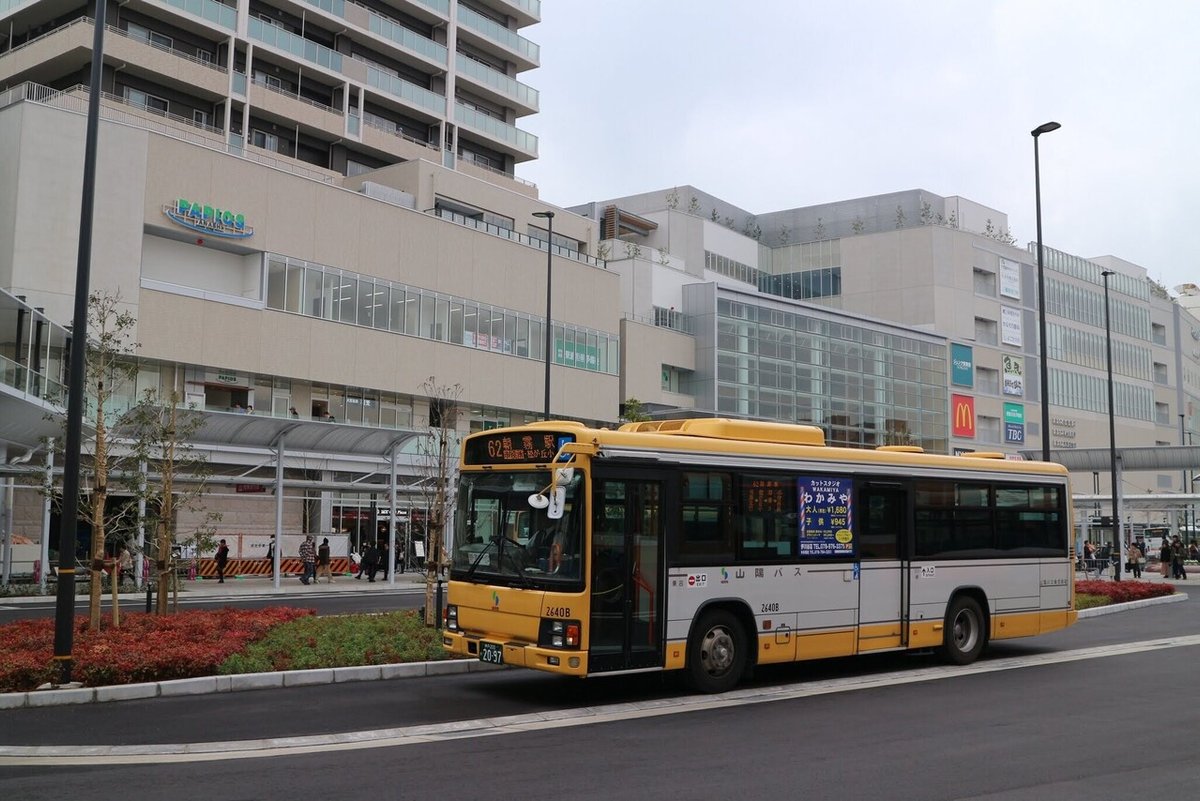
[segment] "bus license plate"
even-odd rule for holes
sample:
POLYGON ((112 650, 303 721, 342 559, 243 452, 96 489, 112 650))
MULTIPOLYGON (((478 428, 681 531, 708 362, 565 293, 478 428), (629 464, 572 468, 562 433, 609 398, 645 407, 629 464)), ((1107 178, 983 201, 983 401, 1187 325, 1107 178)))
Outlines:
POLYGON ((489 663, 499 665, 503 664, 503 647, 499 644, 487 642, 480 642, 480 653, 479 658, 481 662, 489 663))

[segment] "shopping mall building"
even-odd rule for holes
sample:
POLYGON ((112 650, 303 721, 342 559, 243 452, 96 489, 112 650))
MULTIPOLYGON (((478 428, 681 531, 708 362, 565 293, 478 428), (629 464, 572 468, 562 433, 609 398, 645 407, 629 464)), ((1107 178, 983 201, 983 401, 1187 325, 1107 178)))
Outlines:
MULTIPOLYGON (((519 78, 539 63, 539 47, 520 32, 540 18, 540 0, 131 0, 108 4, 90 287, 119 297, 136 320, 138 375, 113 404, 117 415, 147 388, 176 393, 206 418, 196 445, 209 455, 214 475, 209 499, 243 556, 263 555, 270 533, 340 535, 350 544, 419 512, 424 499, 419 443, 431 424, 448 423, 459 433, 542 419, 549 317, 551 415, 605 424, 618 422, 623 402, 635 397, 655 416, 715 415, 815 423, 835 445, 915 444, 937 452, 1036 450, 1047 435, 1056 450, 1107 444, 1102 269, 1111 269, 1118 433, 1121 444, 1175 444, 1198 426, 1200 323, 1134 264, 1047 251, 1051 432, 1040 431, 1035 258, 1009 238, 1005 214, 969 201, 918 190, 756 215, 686 185, 564 209, 546 202, 517 172, 538 155, 538 140, 519 125, 539 109, 539 93, 519 78), (435 388, 457 395, 458 414, 443 420, 435 388)), ((94 5, 55 0, 0 0, 0 448, 5 448, 0 528, 36 540, 56 524, 28 483, 57 427, 43 418, 60 404, 75 282, 94 5)), ((1181 490, 1177 472, 1129 474, 1141 493, 1181 490)), ((1080 494, 1108 492, 1089 472, 1076 480, 1080 494)))

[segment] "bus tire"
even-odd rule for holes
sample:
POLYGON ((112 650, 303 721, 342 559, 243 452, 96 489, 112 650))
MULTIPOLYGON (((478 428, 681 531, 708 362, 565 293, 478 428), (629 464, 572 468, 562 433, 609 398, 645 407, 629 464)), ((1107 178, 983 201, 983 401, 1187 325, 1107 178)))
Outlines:
POLYGON ((687 664, 689 683, 696 690, 706 693, 720 693, 733 689, 741 679, 747 662, 746 638, 742 626, 732 613, 723 609, 714 609, 703 614, 693 631, 689 644, 687 664))
POLYGON ((964 665, 972 663, 980 656, 986 644, 986 629, 982 610, 977 600, 969 595, 958 595, 951 603, 945 618, 943 645, 940 650, 942 657, 953 664, 964 665))

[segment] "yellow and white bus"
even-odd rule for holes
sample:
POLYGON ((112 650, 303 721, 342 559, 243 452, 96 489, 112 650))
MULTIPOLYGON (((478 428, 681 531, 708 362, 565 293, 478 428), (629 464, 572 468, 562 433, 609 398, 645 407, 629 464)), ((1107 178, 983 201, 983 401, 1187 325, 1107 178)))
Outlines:
POLYGON ((936 647, 955 664, 974 661, 989 641, 1034 635, 1067 627, 1075 621, 1068 473, 1060 465, 1004 460, 1000 454, 932 455, 910 446, 885 446, 870 450, 827 447, 819 427, 720 419, 691 419, 628 424, 615 431, 553 421, 476 433, 463 442, 444 639, 447 651, 489 662, 578 676, 685 669, 692 685, 706 693, 730 690, 752 665, 936 647))

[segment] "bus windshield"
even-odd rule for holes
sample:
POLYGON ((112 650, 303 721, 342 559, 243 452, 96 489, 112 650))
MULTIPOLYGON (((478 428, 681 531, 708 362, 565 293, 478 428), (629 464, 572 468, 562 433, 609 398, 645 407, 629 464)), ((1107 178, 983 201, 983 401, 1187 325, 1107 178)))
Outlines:
POLYGON ((581 584, 583 564, 583 474, 577 471, 565 486, 565 500, 560 518, 550 519, 548 509, 531 507, 530 496, 544 492, 551 483, 551 471, 495 472, 463 473, 460 477, 451 572, 453 579, 483 583, 503 583, 515 586, 562 588, 581 584))

